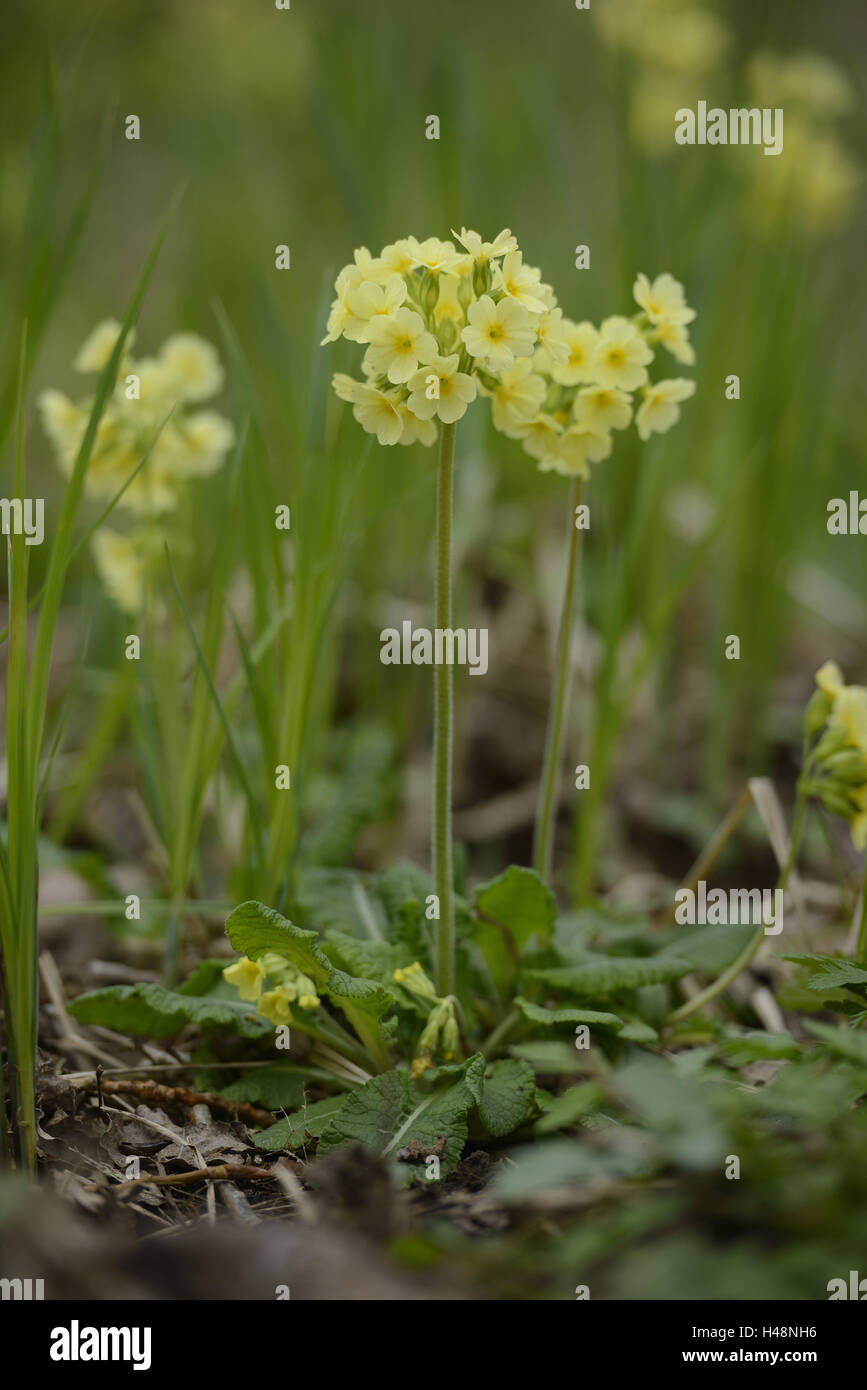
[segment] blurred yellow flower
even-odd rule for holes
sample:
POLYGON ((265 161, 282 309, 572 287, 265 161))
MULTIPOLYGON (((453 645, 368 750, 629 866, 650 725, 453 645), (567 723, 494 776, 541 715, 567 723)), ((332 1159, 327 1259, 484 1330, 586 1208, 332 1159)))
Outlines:
POLYGON ((680 419, 680 404, 691 397, 695 391, 695 381, 680 378, 661 381, 645 387, 643 394, 644 398, 636 413, 636 424, 640 438, 646 441, 652 433, 665 433, 680 419))
POLYGON ((144 563, 133 542, 129 537, 103 526, 96 533, 90 543, 98 574, 105 589, 122 610, 129 614, 137 614, 142 610, 144 599, 144 563))
POLYGON ((647 380, 646 365, 653 359, 653 354, 637 327, 629 320, 622 316, 611 316, 603 321, 598 342, 593 352, 591 363, 596 381, 601 385, 631 391, 643 385, 647 380))

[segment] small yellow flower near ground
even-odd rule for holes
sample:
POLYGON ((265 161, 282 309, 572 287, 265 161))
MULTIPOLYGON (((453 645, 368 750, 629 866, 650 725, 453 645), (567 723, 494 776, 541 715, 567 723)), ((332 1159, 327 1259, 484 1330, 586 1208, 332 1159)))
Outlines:
POLYGON ((820 669, 816 672, 815 679, 817 685, 832 701, 844 687, 845 683, 841 669, 836 662, 829 660, 824 663, 820 669))
POLYGON ((644 398, 636 414, 636 423, 639 435, 643 441, 649 440, 651 433, 665 433, 680 419, 680 404, 694 395, 695 389, 695 381, 679 378, 661 381, 645 387, 643 392, 644 398))
POLYGON ((503 298, 497 303, 488 295, 483 295, 478 301, 470 305, 467 311, 467 326, 463 329, 461 337, 470 355, 476 358, 493 372, 500 372, 512 366, 516 357, 532 356, 536 340, 536 329, 526 309, 513 299, 503 298))
POLYGON ((240 998, 245 1001, 255 1001, 259 999, 266 973, 260 963, 244 957, 224 968, 222 973, 227 982, 237 988, 240 998))
POLYGON ((294 997, 286 986, 278 985, 273 989, 262 994, 258 1001, 257 1011, 260 1015, 276 1025, 292 1023, 292 1017, 290 1005, 294 997))
POLYGON ((464 415, 469 404, 476 398, 477 384, 473 377, 458 370, 459 356, 456 352, 446 357, 436 356, 412 376, 407 384, 410 394, 406 403, 409 410, 421 420, 429 420, 435 415, 444 423, 454 423, 464 415))
POLYGON ((849 744, 867 753, 867 689, 860 686, 845 686, 834 694, 829 726, 843 731, 849 744))
POLYGON ((648 380, 647 365, 653 358, 653 353, 634 323, 622 316, 616 315, 603 320, 599 338, 591 360, 596 380, 600 385, 631 391, 643 385, 648 380))

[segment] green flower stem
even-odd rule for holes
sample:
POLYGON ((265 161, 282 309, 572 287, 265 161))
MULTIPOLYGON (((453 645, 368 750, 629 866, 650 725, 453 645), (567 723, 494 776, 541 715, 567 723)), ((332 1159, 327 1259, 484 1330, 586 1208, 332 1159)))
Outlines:
POLYGON ((867 858, 865 858, 865 870, 861 898, 860 922, 855 957, 858 964, 867 966, 867 858))
MULTIPOLYGON (((436 981, 438 994, 442 997, 455 993, 452 832, 451 819, 453 719, 453 678, 451 665, 434 665, 434 754, 432 849, 432 871, 438 902, 436 949, 436 981)), ((436 537, 435 620, 437 629, 452 629, 451 547, 454 477, 455 424, 442 423, 437 492, 436 537)))
POLYGON ((576 509, 581 504, 582 478, 574 478, 570 496, 568 561, 558 635, 555 666, 549 710, 543 771, 540 787, 534 839, 533 866, 543 879, 550 880, 559 775, 565 713, 570 683, 572 636, 581 532, 576 525, 576 509))
MULTIPOLYGON (((667 1020, 666 1026, 676 1023, 689 1016, 728 988, 731 983, 750 963, 758 951, 764 939, 764 924, 760 924, 753 936, 735 961, 701 992, 672 1013, 667 1020)), ((795 813, 788 856, 779 876, 776 887, 785 893, 801 842, 808 795, 803 773, 799 783, 795 813)))
POLYGON ((504 1016, 481 1046, 481 1050, 488 1060, 504 1043, 523 1019, 523 1015, 517 1007, 512 1007, 504 1016))

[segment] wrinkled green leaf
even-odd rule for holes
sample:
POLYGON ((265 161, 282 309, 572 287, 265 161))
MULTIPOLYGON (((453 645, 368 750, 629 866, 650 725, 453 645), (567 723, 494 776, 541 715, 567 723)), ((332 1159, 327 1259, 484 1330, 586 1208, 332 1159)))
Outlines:
POLYGON ((519 1059, 503 1059, 493 1063, 483 1082, 478 1106, 480 1117, 488 1132, 495 1137, 501 1137, 512 1132, 527 1118, 533 1106, 535 1093, 535 1078, 533 1070, 527 1062, 519 1059))
POLYGON ((689 973, 692 968, 690 962, 674 956, 660 954, 653 957, 628 957, 588 956, 580 963, 568 966, 532 969, 525 972, 528 977, 542 980, 551 986, 588 997, 606 997, 624 990, 629 990, 652 984, 671 982, 689 973))
POLYGON ((190 1023, 218 1032, 232 1032, 248 1037, 259 1037, 271 1030, 271 1024, 257 1016, 254 1005, 236 1000, 185 995, 151 983, 111 986, 81 995, 67 1006, 71 1015, 81 1023, 93 1024, 131 1034, 157 1038, 174 1036, 190 1023))

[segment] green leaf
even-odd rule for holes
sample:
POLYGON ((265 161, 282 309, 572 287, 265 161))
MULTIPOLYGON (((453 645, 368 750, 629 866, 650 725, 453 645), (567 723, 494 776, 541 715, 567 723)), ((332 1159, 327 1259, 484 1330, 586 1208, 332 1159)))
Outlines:
POLYGON ((348 1098, 344 1095, 338 1095, 301 1107, 292 1113, 256 1135, 254 1141, 257 1147, 267 1150, 295 1149, 302 1148, 314 1140, 318 1140, 329 1124, 337 1115, 348 1098))
POLYGON ((391 983, 394 970, 409 963, 405 949, 390 942, 361 939, 339 931, 330 931, 325 938, 322 949, 334 964, 347 970, 356 977, 372 980, 387 986, 391 983))
POLYGON ((497 1173, 490 1187, 497 1199, 506 1203, 519 1202, 549 1189, 602 1176, 632 1176, 641 1169, 640 1156, 626 1152, 610 1152, 563 1138, 526 1146, 512 1155, 512 1163, 497 1173))
POLYGON ((584 1082, 569 1088, 545 1107, 544 1112, 534 1126, 535 1134, 546 1135, 559 1129, 571 1127, 575 1121, 598 1108, 603 1098, 600 1088, 594 1082, 584 1082))
POLYGON ((568 1006, 549 1008, 540 1006, 522 997, 516 997, 514 1003, 528 1019, 546 1026, 581 1023, 620 1030, 624 1025, 623 1020, 616 1014, 568 1006))
POLYGON ((803 955, 787 955, 783 958, 803 966, 812 974, 807 987, 813 990, 822 991, 840 986, 856 985, 861 986, 867 984, 867 971, 847 958, 827 955, 801 954, 803 955))
POLYGON ((503 1059, 493 1063, 482 1084, 481 1095, 478 1105, 479 1113, 487 1131, 493 1136, 502 1137, 520 1126, 528 1116, 533 1106, 535 1093, 535 1078, 533 1070, 527 1062, 519 1059, 503 1059))
POLYGON ((689 1171, 701 1171, 721 1166, 726 1150, 726 1132, 708 1104, 706 1094, 698 1082, 679 1076, 660 1058, 644 1054, 620 1069, 616 1078, 618 1088, 625 1101, 653 1133, 660 1151, 680 1167, 689 1171))
POLYGON ((589 997, 606 997, 624 990, 636 989, 646 985, 671 982, 689 973, 693 967, 689 961, 673 956, 659 954, 653 957, 627 957, 589 956, 576 965, 530 970, 524 973, 530 978, 537 978, 554 987, 589 997))
POLYGON ((675 940, 662 948, 660 956, 673 956, 690 962, 693 968, 712 975, 719 974, 735 960, 755 933, 755 925, 726 925, 722 926, 702 926, 678 932, 675 940))
POLYGON ((587 1064, 571 1044, 564 1041, 544 1040, 515 1045, 509 1048, 510 1055, 526 1060, 537 1074, 565 1075, 586 1073, 587 1064))
POLYGON ((812 1020, 804 1020, 804 1028, 818 1039, 833 1053, 867 1067, 867 1033, 862 1031, 856 1032, 847 1028, 839 1028, 812 1020))
POLYGON ((286 958, 321 985, 325 985, 331 964, 320 960, 317 933, 297 927, 275 910, 255 901, 248 901, 235 908, 227 920, 226 930, 233 947, 241 954, 255 961, 268 952, 275 952, 286 958))
POLYGON ((78 997, 67 1006, 69 1013, 81 1023, 93 1024, 131 1034, 157 1038, 174 1036, 190 1023, 219 1032, 231 1032, 247 1037, 259 1037, 271 1031, 271 1025, 256 1014, 254 1005, 237 1000, 220 999, 181 994, 153 983, 140 983, 132 985, 117 985, 89 992, 78 997))
POLYGON ((320 1138, 319 1152, 323 1153, 361 1143, 384 1157, 394 1159, 397 1152, 413 1140, 433 1148, 442 1138, 446 1142, 440 1157, 442 1169, 452 1168, 460 1158, 467 1136, 467 1113, 474 1107, 485 1066, 484 1058, 477 1054, 462 1065, 458 1076, 445 1087, 426 1093, 410 1080, 407 1070, 395 1069, 373 1078, 359 1091, 349 1096, 320 1138))
POLYGON ((755 1030, 743 1034, 722 1039, 719 1044, 719 1049, 728 1062, 737 1067, 745 1066, 758 1060, 797 1060, 801 1051, 795 1038, 788 1032, 773 1033, 755 1030))
POLYGON ((246 1069, 241 1077, 222 1089, 220 1095, 231 1101, 258 1104, 271 1111, 296 1109, 302 1101, 305 1074, 303 1069, 294 1064, 276 1063, 266 1066, 246 1069))
POLYGON ((556 916, 556 900, 544 881, 534 870, 512 865, 500 875, 476 888, 474 896, 474 910, 477 915, 505 929, 520 951, 535 935, 541 943, 549 939, 556 916))

